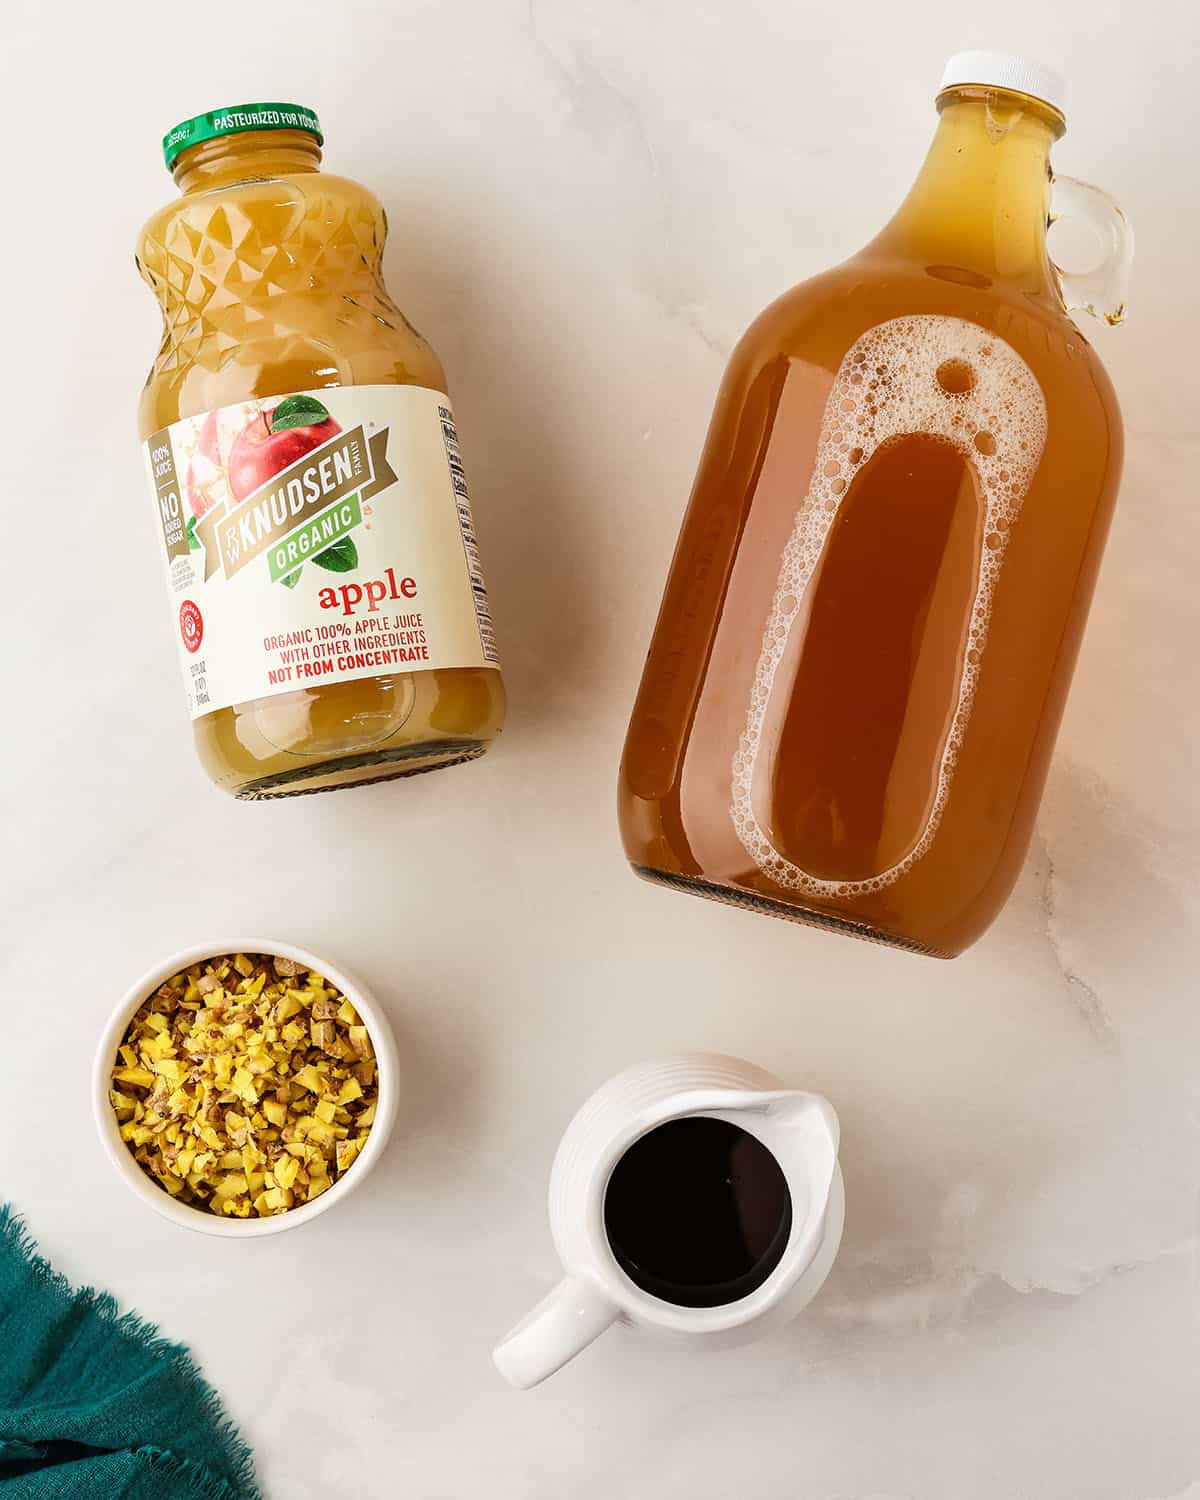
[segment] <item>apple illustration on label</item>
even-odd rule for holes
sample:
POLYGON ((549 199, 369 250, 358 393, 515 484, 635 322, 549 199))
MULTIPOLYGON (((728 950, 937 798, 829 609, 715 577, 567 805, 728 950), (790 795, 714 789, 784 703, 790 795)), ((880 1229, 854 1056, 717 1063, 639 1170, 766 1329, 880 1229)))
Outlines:
POLYGON ((230 489, 235 501, 243 500, 277 474, 343 430, 318 400, 310 396, 298 395, 285 398, 276 407, 256 415, 235 439, 229 455, 228 476, 230 489))
MULTIPOLYGON (((250 420, 234 440, 227 465, 228 484, 235 503, 243 500, 309 452, 319 447, 344 430, 316 397, 299 394, 286 397, 272 409, 262 411, 250 420)), ((309 560, 328 571, 346 572, 358 567, 359 559, 353 538, 346 535, 309 560)), ((294 589, 301 577, 301 566, 279 580, 289 589, 294 589)))
POLYGON ((224 497, 225 474, 221 464, 217 412, 211 411, 201 427, 196 450, 189 464, 186 477, 188 498, 193 517, 199 520, 224 497))

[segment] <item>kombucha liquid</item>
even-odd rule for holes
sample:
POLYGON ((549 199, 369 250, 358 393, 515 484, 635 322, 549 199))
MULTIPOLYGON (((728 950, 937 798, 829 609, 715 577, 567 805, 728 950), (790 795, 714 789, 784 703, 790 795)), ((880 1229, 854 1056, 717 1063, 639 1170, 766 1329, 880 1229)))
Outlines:
POLYGON ((939 97, 940 125, 925 168, 896 218, 861 255, 783 296, 753 324, 733 356, 718 399, 628 733, 620 780, 620 818, 627 857, 643 876, 728 901, 940 956, 954 956, 984 931, 1008 896, 1028 845, 1120 478, 1122 431, 1115 397, 1099 361, 1066 314, 1045 245, 1050 147, 1064 123, 1050 106, 1006 90, 958 87, 939 97))

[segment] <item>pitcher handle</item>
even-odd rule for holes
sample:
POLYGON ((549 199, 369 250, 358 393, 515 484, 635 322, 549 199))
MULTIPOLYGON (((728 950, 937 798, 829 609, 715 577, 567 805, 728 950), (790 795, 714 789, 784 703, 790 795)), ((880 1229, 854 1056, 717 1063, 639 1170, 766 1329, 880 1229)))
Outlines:
POLYGON ((1107 193, 1088 183, 1070 177, 1054 175, 1051 185, 1050 224, 1059 219, 1076 218, 1088 223, 1099 236, 1104 252, 1099 263, 1087 271, 1077 273, 1065 270, 1051 259, 1067 312, 1082 310, 1113 325, 1123 321, 1134 246, 1132 226, 1121 208, 1107 193))
POLYGON ((567 1277, 535 1307, 493 1350, 493 1360, 498 1370, 509 1383, 521 1389, 533 1387, 553 1374, 605 1331, 618 1316, 618 1308, 590 1282, 581 1278, 567 1277))

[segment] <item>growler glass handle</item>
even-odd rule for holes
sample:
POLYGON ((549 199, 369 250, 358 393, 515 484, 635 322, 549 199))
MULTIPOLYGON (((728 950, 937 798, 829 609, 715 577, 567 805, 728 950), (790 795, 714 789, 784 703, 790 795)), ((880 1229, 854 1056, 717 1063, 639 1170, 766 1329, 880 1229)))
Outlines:
POLYGON ((1104 250, 1099 263, 1083 273, 1064 270, 1051 259, 1067 312, 1084 311, 1113 325, 1123 321, 1134 246, 1133 229, 1123 211, 1109 195, 1093 185, 1068 177, 1055 175, 1051 186, 1050 225, 1062 218, 1085 221, 1096 233, 1104 250))

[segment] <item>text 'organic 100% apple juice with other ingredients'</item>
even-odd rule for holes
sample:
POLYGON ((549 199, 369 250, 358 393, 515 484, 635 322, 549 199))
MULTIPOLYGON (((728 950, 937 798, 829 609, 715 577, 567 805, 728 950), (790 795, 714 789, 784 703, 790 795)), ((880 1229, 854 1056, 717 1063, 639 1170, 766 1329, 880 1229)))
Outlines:
POLYGON ((140 402, 140 429, 161 537, 175 634, 200 758, 213 781, 244 800, 310 792, 411 774, 477 757, 502 728, 504 694, 453 417, 441 363, 389 297, 380 272, 387 222, 380 203, 358 183, 320 171, 322 134, 315 114, 301 106, 275 103, 218 110, 186 121, 164 138, 164 153, 181 195, 149 220, 138 243, 137 266, 163 306, 164 335, 140 402))

